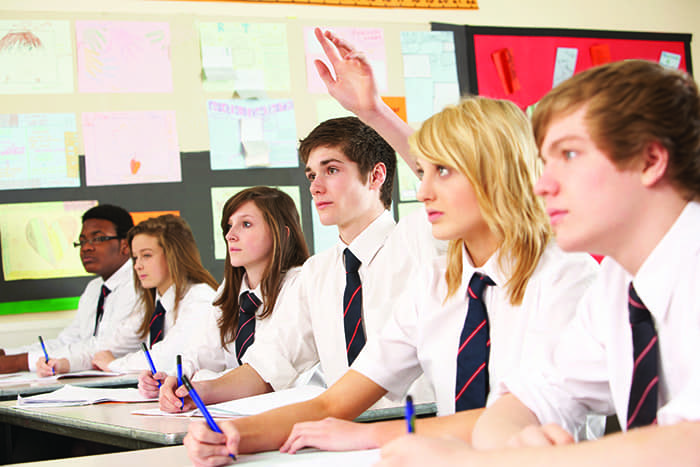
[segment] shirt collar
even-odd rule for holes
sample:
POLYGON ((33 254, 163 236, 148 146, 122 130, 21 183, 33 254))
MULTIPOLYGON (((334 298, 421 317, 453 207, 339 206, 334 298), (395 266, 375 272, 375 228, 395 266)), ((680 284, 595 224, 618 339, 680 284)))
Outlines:
POLYGON ((474 273, 477 272, 484 274, 491 278, 497 287, 502 288, 507 283, 508 278, 501 270, 498 263, 498 256, 499 250, 496 250, 483 266, 479 267, 474 267, 470 257, 467 253, 466 246, 463 246, 462 251, 462 285, 467 286, 474 273))
POLYGON ((386 210, 379 216, 368 226, 347 246, 341 239, 336 245, 337 252, 340 256, 346 247, 361 261, 362 265, 366 265, 370 264, 374 257, 384 244, 385 240, 393 230, 395 226, 395 222, 390 212, 386 210))
POLYGON ((240 288, 239 293, 239 298, 242 293, 249 291, 255 294, 261 301, 262 299, 261 286, 261 283, 257 284, 259 285, 253 289, 250 288, 247 283, 247 274, 244 274, 243 278, 242 279, 240 288))
POLYGON ((114 291, 118 287, 124 284, 134 281, 133 264, 131 259, 129 259, 116 271, 105 281, 102 282, 110 291, 114 291))
POLYGON ((678 266, 687 262, 689 258, 696 258, 700 249, 700 238, 697 227, 700 223, 700 202, 689 202, 671 227, 643 263, 633 281, 635 290, 644 304, 658 321, 664 319, 668 311, 673 293, 680 278, 681 270, 678 266))
POLYGON ((160 300, 163 307, 168 311, 172 311, 174 307, 175 299, 175 284, 172 284, 166 291, 162 296, 158 293, 157 288, 155 291, 156 301, 160 300))

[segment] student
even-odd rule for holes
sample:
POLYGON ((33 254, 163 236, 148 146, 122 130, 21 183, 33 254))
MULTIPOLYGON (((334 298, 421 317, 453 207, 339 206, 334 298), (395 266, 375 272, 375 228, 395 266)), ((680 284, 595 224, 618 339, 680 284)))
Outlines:
MULTIPOLYGON (((561 311, 572 308, 595 273, 595 261, 587 255, 565 255, 550 241, 551 232, 543 206, 533 193, 533 177, 525 161, 536 156, 528 119, 512 102, 473 98, 447 109, 428 120, 412 138, 413 152, 419 156, 417 167, 422 179, 418 197, 424 203, 435 238, 451 240, 446 258, 438 258, 431 269, 409 284, 407 292, 394 306, 394 314, 379 336, 371 340, 351 368, 338 382, 316 399, 222 425, 225 435, 214 435, 199 425, 191 426, 186 442, 194 463, 221 462, 228 449, 235 453, 272 449, 282 445, 282 450, 291 452, 308 445, 337 450, 371 448, 406 431, 404 420, 370 425, 357 425, 328 421, 298 425, 283 444, 294 422, 333 416, 351 420, 388 392, 395 398, 403 397, 412 381, 424 371, 435 389, 439 414, 446 415, 464 410, 450 419, 438 418, 418 421, 418 431, 445 432, 468 438, 475 420, 486 402, 489 383, 496 384, 517 367, 532 368, 535 361, 549 354, 570 314, 561 311), (487 309, 475 329, 482 353, 482 366, 476 365, 464 375, 476 377, 471 385, 458 377, 458 355, 470 331, 467 318, 477 314, 476 306, 487 309), (491 284, 487 291, 479 291, 479 284, 491 284), (488 326, 492 344, 489 358, 489 345, 488 326)), ((469 342, 465 356, 477 347, 469 342)))
MULTIPOLYGON (((292 198, 283 192, 270 187, 258 186, 241 191, 230 198, 224 205, 221 221, 222 232, 227 244, 226 261, 223 284, 219 288, 214 305, 218 307, 217 314, 202 327, 204 346, 183 351, 183 373, 190 376, 200 369, 215 371, 239 368, 238 375, 253 371, 244 362, 252 344, 275 327, 273 312, 277 303, 284 300, 287 290, 295 283, 300 267, 308 256, 308 250, 301 228, 298 211, 292 198), (248 304, 250 299, 256 311, 243 310, 241 303, 248 304)), ((190 398, 186 396, 185 407, 174 393, 177 387, 177 378, 168 377, 160 390, 151 377, 140 386, 144 394, 160 398, 161 408, 169 412, 196 408, 190 398)), ((266 387, 248 389, 251 393, 267 392, 273 389, 266 387)), ((195 386, 203 393, 209 393, 204 386, 211 383, 199 382, 195 386)), ((241 385, 250 380, 246 378, 237 382, 241 385)), ((215 386, 221 382, 211 382, 215 386)))
MULTIPOLYGON (((133 311, 136 300, 126 234, 133 225, 130 213, 121 207, 105 204, 93 207, 82 215, 82 228, 77 245, 79 249, 81 261, 86 271, 100 276, 89 282, 80 298, 75 316, 71 323, 61 331, 56 339, 47 339, 45 342, 49 356, 56 356, 86 349, 93 349, 97 341, 111 336, 120 323, 133 311)), ((40 374, 52 374, 51 368, 46 366, 44 355, 40 343, 36 342, 22 347, 4 350, 0 359, 0 373, 44 370, 40 374)))
MULTIPOLYGON (((212 303, 217 283, 202 265, 193 235, 187 223, 180 217, 168 214, 145 220, 129 230, 127 238, 132 257, 140 311, 125 321, 110 341, 102 341, 104 347, 92 356, 92 365, 105 371, 125 372, 149 369, 149 365, 139 346, 145 339, 156 367, 168 371, 175 368, 175 355, 191 344, 190 332, 207 313, 213 313, 212 303)), ((59 359, 55 366, 58 373, 76 368, 65 359, 59 359)))
POLYGON ((533 117, 536 139, 546 166, 536 188, 545 199, 558 242, 565 250, 583 250, 605 255, 599 277, 580 302, 574 320, 564 333, 551 362, 542 368, 542 377, 518 374, 507 379, 496 390, 504 395, 483 414, 474 431, 474 447, 490 449, 477 452, 466 446, 433 439, 405 438, 386 448, 384 465, 421 465, 428 460, 441 465, 649 465, 698 465, 700 461, 700 368, 693 357, 700 351, 700 237, 697 232, 700 221, 700 97, 696 84, 689 75, 651 62, 633 60, 608 64, 582 72, 554 89, 540 101, 533 117), (569 431, 591 410, 617 415, 623 431, 594 442, 573 444, 569 431), (522 449, 502 449, 505 445, 526 447, 522 449))

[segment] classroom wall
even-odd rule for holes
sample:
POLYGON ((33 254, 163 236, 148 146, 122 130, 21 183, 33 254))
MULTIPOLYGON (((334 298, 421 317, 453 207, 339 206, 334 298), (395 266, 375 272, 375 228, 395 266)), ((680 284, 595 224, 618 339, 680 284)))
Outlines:
MULTIPOLYGON (((429 29, 429 22, 500 26, 572 28, 684 33, 700 37, 700 2, 696 0, 620 0, 613 2, 606 0, 479 0, 479 10, 427 10, 327 7, 323 6, 221 2, 185 2, 112 0, 0 0, 0 18, 12 18, 19 12, 24 17, 42 18, 49 12, 52 18, 73 19, 131 19, 136 16, 145 20, 158 20, 165 16, 174 17, 175 27, 186 31, 195 19, 203 21, 297 21, 302 25, 369 24, 374 27, 383 23, 389 28, 416 29, 429 29)), ((0 346, 8 346, 28 332, 32 337, 39 331, 51 336, 70 318, 71 313, 0 316, 0 346)), ((79 102, 69 110, 80 112, 80 96, 76 94, 49 98, 40 106, 22 96, 2 96, 2 112, 66 112, 66 102, 79 102)), ((179 131, 189 123, 178 118, 180 151, 207 151, 206 123, 198 130, 179 131)), ((192 107, 195 116, 206 119, 201 101, 199 76, 193 73, 177 85, 192 86, 194 95, 192 107)), ((196 36, 192 25, 192 36, 172 36, 173 48, 179 47, 183 54, 198 56, 198 42, 189 40, 196 36)), ((388 66, 400 66, 398 39, 394 38, 391 46, 387 44, 388 66)), ((389 81, 389 95, 401 95, 404 89, 401 80, 389 81)), ((297 132, 305 135, 316 123, 310 119, 302 119, 297 132)), ((691 43, 692 58, 696 68, 700 62, 700 49, 691 43)), ((126 101, 115 107, 134 110, 133 102, 126 101)), ((182 57, 172 57, 175 74, 182 57)), ((168 95, 162 95, 163 108, 170 108, 168 95)), ((147 108, 156 108, 151 100, 147 108)), ((114 109, 113 103, 108 103, 107 108, 114 109)), ((4 193, 0 190, 0 203, 4 193)), ((300 37, 296 45, 302 44, 300 37)))

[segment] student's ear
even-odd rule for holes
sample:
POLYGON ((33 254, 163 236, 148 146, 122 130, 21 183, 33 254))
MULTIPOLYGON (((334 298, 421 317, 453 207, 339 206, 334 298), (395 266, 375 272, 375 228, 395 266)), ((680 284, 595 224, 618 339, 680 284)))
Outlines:
POLYGON ((386 179, 387 172, 385 164, 380 162, 376 164, 371 171, 369 180, 370 184, 370 188, 375 189, 379 189, 382 185, 386 179))
POLYGON ((119 240, 120 244, 120 255, 126 256, 130 256, 130 250, 129 246, 128 241, 127 239, 121 239, 119 240))
POLYGON ((667 148, 657 141, 652 141, 645 148, 642 157, 642 161, 641 180, 643 185, 647 187, 651 187, 658 183, 664 176, 668 167, 669 159, 669 153, 667 148))

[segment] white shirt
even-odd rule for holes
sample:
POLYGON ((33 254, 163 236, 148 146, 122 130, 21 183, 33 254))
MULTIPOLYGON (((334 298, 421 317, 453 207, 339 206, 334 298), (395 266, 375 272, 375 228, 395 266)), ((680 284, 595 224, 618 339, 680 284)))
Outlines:
POLYGON ((487 275, 497 284, 486 288, 483 296, 489 319, 491 346, 489 362, 489 379, 492 387, 517 368, 534 368, 538 360, 550 354, 562 330, 573 315, 575 305, 593 279, 598 268, 596 263, 589 255, 564 253, 552 242, 545 250, 528 282, 521 305, 511 306, 505 286, 508 277, 500 270, 495 253, 481 268, 474 268, 468 255, 463 251, 463 272, 460 288, 445 302, 447 284, 445 280, 446 258, 438 258, 433 261, 433 267, 425 272, 396 304, 393 315, 379 338, 372 341, 353 364, 353 369, 365 375, 387 390, 392 398, 402 398, 414 378, 424 372, 434 386, 439 416, 455 413, 455 396, 457 357, 461 334, 468 308, 467 287, 475 270, 487 275))
MULTIPOLYGON (((183 374, 191 376, 198 371, 205 369, 214 372, 219 372, 229 369, 233 369, 239 366, 236 356, 235 342, 230 342, 225 350, 221 345, 220 332, 218 321, 221 316, 221 309, 216 306, 216 312, 207 316, 201 322, 198 331, 199 335, 198 339, 199 345, 191 348, 182 353, 183 367, 183 374)), ((260 283, 254 290, 248 287, 245 275, 240 286, 239 295, 247 291, 254 293, 262 303, 256 312, 255 335, 255 342, 275 327, 270 324, 276 314, 273 309, 272 314, 263 319, 258 318, 264 311, 264 300, 260 283)), ((277 304, 285 299, 285 293, 296 280, 301 268, 296 266, 285 273, 277 300, 277 304)), ((223 282, 215 294, 217 298, 222 294, 225 285, 223 282)), ((251 345, 244 356, 244 361, 247 354, 255 348, 251 345)), ((273 339, 277 336, 273 335, 269 337, 273 339)))
MULTIPOLYGON (((302 268, 297 285, 277 308, 275 312, 281 325, 271 339, 257 339, 244 358, 276 391, 288 387, 297 374, 307 370, 320 361, 327 385, 335 383, 348 369, 343 319, 343 294, 346 283, 343 250, 348 247, 361 262, 359 273, 362 284, 362 320, 367 341, 376 338, 390 314, 390 305, 407 285, 406 278, 411 277, 418 267, 409 255, 391 256, 394 247, 387 248, 386 243, 395 225, 390 213, 385 211, 348 245, 340 241, 335 246, 308 259, 302 268)), ((422 381, 422 386, 415 389, 414 397, 422 402, 435 400, 428 384, 422 381)))
MULTIPOLYGON (((205 283, 191 284, 175 311, 175 285, 171 286, 162 296, 156 295, 156 301, 160 300, 166 311, 163 329, 163 339, 156 343, 149 351, 156 370, 172 374, 176 373, 176 355, 181 354, 190 347, 201 345, 195 340, 200 335, 192 332, 199 326, 200 321, 210 319, 210 315, 215 315, 217 307, 212 306, 216 291, 205 283)), ((150 369, 148 362, 141 348, 141 343, 145 339, 140 338, 137 332, 141 324, 143 317, 142 313, 131 317, 121 328, 107 348, 118 358, 109 364, 109 371, 126 372, 150 369)), ((148 342, 148 336, 144 341, 148 342)))
POLYGON ((432 226, 427 218, 427 213, 425 209, 417 209, 400 219, 390 236, 390 240, 384 248, 391 248, 390 257, 400 257, 404 255, 411 255, 415 264, 421 265, 421 269, 428 269, 435 257, 445 255, 448 247, 448 241, 435 239, 432 234, 432 226))
POLYGON ((633 361, 633 350, 628 313, 628 286, 632 279, 637 293, 652 315, 658 336, 660 362, 657 421, 659 425, 671 424, 684 420, 700 420, 700 366, 695 359, 700 353, 700 234, 700 204, 691 201, 644 262, 634 278, 610 257, 603 260, 600 275, 580 303, 575 318, 563 335, 552 363, 543 367, 544 378, 521 375, 505 381, 500 392, 511 391, 536 414, 542 423, 557 423, 570 430, 581 422, 582 417, 590 411, 607 414, 616 412, 623 430, 626 425, 633 361))
MULTIPOLYGON (((105 281, 100 276, 89 282, 79 300, 78 308, 72 321, 55 339, 45 340, 48 354, 50 358, 68 358, 71 364, 71 370, 91 368, 91 357, 99 346, 101 341, 108 339, 113 335, 124 320, 135 312, 137 298, 134 283, 132 260, 128 260, 105 281), (112 291, 105 298, 103 315, 98 329, 97 336, 93 336, 97 307, 103 283, 112 291)), ((12 349, 5 349, 8 355, 28 352, 28 363, 30 371, 36 371, 36 361, 45 356, 38 341, 34 344, 12 349)))

